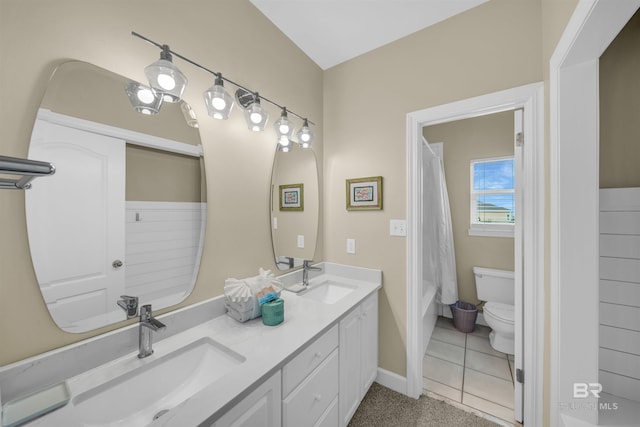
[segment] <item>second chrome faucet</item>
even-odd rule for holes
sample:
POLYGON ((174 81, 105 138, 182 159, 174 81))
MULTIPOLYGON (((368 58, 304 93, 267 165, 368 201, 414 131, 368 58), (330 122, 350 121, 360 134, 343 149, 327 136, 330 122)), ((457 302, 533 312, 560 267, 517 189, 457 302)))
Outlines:
POLYGON ((152 316, 152 308, 150 304, 144 305, 140 308, 139 337, 139 349, 138 358, 144 358, 153 354, 152 339, 152 331, 159 332, 165 329, 166 327, 163 323, 159 321, 152 316))

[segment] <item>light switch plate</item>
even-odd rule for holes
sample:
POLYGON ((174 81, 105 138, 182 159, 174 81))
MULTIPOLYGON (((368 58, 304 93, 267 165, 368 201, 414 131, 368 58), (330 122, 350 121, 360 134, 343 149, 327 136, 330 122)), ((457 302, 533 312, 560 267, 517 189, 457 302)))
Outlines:
POLYGON ((390 221, 390 235, 393 236, 405 236, 407 235, 407 231, 406 220, 399 220, 393 219, 391 220, 390 221))
POLYGON ((297 247, 300 248, 304 248, 304 235, 298 235, 297 238, 297 247))
POLYGON ((347 239, 347 253, 351 254, 355 254, 356 252, 356 244, 355 239, 347 239))

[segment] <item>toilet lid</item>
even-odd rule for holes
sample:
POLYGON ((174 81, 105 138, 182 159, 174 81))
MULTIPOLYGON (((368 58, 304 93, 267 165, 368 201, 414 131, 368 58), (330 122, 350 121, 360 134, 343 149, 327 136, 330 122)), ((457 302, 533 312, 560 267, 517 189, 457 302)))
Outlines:
POLYGON ((490 313, 494 317, 498 318, 498 319, 508 323, 514 323, 514 306, 502 303, 494 302, 487 302, 484 306, 484 311, 490 313))

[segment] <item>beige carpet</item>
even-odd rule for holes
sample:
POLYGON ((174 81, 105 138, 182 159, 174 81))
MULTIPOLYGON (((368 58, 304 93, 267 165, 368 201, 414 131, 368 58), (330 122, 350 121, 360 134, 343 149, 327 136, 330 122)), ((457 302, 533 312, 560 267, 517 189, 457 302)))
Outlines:
POLYGON ((441 401, 424 396, 416 400, 374 383, 364 398, 362 403, 354 415, 348 427, 459 427, 467 426, 482 427, 494 427, 499 425, 492 422, 461 410, 441 401))

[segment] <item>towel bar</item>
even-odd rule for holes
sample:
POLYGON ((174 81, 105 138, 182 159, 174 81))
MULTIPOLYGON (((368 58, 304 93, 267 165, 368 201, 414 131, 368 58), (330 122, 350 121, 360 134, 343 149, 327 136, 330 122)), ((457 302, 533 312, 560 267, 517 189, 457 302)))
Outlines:
POLYGON ((0 189, 29 189, 31 186, 31 182, 35 177, 53 175, 55 172, 55 166, 51 163, 26 159, 16 158, 5 156, 0 156, 0 174, 18 175, 21 177, 16 179, 0 178, 0 189))

